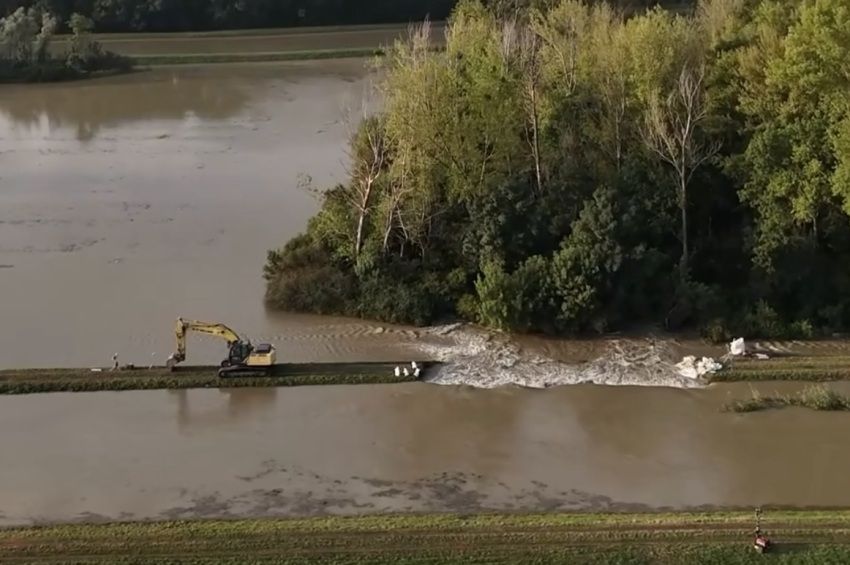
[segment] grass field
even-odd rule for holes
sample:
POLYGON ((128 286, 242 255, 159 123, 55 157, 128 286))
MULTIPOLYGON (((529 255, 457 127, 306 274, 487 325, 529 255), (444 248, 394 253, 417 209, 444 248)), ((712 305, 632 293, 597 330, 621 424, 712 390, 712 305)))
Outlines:
POLYGON ((750 546, 754 524, 752 512, 720 512, 668 514, 587 514, 493 515, 466 516, 426 515, 342 517, 301 519, 171 522, 49 526, 0 530, 0 559, 4 563, 430 563, 702 563, 706 564, 759 563, 850 563, 850 514, 846 511, 768 511, 762 526, 776 545, 773 554, 759 557, 750 546))
MULTIPOLYGON (((122 371, 108 371, 94 372, 89 369, 46 369, 0 370, 0 394, 25 394, 51 392, 77 392, 206 388, 275 387, 340 384, 378 384, 417 381, 415 376, 394 376, 394 363, 344 363, 340 364, 289 364, 277 366, 274 377, 268 378, 236 378, 220 379, 217 374, 218 367, 180 367, 178 371, 173 372, 163 367, 122 371)), ((419 363, 428 371, 428 363, 419 363)))

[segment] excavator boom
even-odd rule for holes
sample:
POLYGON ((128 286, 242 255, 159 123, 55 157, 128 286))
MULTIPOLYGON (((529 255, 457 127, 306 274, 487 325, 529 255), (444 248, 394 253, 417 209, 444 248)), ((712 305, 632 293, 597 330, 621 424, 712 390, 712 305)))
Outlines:
POLYGON ((241 342, 241 338, 231 329, 224 324, 190 320, 184 320, 178 317, 175 329, 176 341, 176 351, 168 360, 167 364, 170 368, 186 359, 186 339, 187 333, 191 331, 217 337, 226 340, 229 345, 237 342, 241 342))
POLYGON ((274 347, 268 344, 262 344, 255 349, 250 341, 244 340, 235 332, 224 324, 191 320, 185 320, 178 317, 175 329, 176 341, 176 351, 166 361, 166 366, 172 369, 186 359, 187 332, 194 332, 209 335, 226 340, 228 347, 228 356, 221 364, 220 376, 265 376, 276 361, 276 357, 274 347))

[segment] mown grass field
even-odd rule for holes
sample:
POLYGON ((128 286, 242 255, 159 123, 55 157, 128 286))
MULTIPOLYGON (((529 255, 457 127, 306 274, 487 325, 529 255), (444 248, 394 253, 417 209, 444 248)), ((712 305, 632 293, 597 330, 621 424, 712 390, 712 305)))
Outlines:
POLYGON ((302 519, 166 522, 51 526, 0 530, 0 559, 4 563, 441 563, 701 563, 705 564, 760 563, 850 563, 850 514, 846 511, 786 511, 766 513, 763 526, 776 545, 773 554, 759 557, 750 546, 754 523, 752 512, 613 514, 484 515, 475 516, 427 515, 336 517, 302 519))

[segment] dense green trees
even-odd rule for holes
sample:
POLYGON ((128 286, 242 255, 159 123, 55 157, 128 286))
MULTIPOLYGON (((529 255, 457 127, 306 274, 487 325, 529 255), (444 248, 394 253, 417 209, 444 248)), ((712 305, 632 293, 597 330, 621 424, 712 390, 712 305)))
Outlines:
POLYGON ((419 323, 456 315, 506 330, 559 332, 602 331, 645 323, 699 326, 722 338, 731 329, 778 336, 842 330, 850 325, 850 220, 850 0, 708 0, 686 17, 658 9, 626 18, 607 5, 564 0, 505 10, 470 0, 461 3, 453 13, 445 52, 432 52, 427 25, 386 57, 382 113, 367 120, 353 140, 351 180, 325 193, 324 206, 302 237, 271 256, 266 272, 269 302, 276 307, 346 313, 419 323))

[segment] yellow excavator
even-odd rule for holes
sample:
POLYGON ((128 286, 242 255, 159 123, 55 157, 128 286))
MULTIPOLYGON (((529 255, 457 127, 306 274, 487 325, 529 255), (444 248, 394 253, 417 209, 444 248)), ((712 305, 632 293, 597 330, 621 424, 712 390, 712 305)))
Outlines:
POLYGON ((255 347, 248 340, 244 340, 232 330, 223 324, 189 320, 178 318, 175 330, 177 345, 176 351, 167 359, 166 366, 172 370, 186 359, 186 338, 188 332, 195 332, 209 335, 226 340, 228 347, 228 357, 221 362, 221 367, 218 374, 220 378, 235 377, 264 377, 269 376, 276 361, 276 350, 271 344, 259 344, 255 347))

